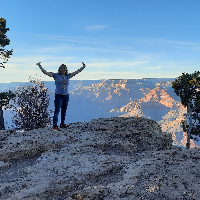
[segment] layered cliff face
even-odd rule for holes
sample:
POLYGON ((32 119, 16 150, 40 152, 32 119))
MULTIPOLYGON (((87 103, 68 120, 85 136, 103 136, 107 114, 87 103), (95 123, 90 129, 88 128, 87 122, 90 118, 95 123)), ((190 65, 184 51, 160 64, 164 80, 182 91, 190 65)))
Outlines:
POLYGON ((85 122, 69 124, 69 128, 58 131, 53 131, 52 128, 47 128, 21 132, 13 133, 1 131, 0 158, 0 199, 86 199, 106 199, 179 199, 183 198, 187 199, 200 199, 199 186, 199 177, 200 151, 196 148, 189 150, 183 150, 172 147, 172 138, 170 134, 162 133, 159 124, 153 120, 141 118, 137 119, 133 117, 127 118, 105 118, 93 120, 89 122, 85 122))
MULTIPOLYGON (((119 116, 122 117, 141 117, 150 118, 156 120, 161 126, 163 132, 167 132, 172 134, 173 138, 173 145, 179 145, 186 146, 187 134, 182 131, 181 121, 185 119, 184 113, 187 113, 186 108, 182 105, 180 101, 175 100, 169 93, 176 95, 171 87, 171 82, 158 82, 154 85, 149 86, 152 88, 147 88, 144 81, 140 82, 136 81, 127 80, 111 81, 105 80, 101 83, 95 84, 88 86, 80 86, 70 92, 73 95, 79 95, 84 93, 85 95, 87 90, 87 96, 95 96, 94 100, 99 98, 103 101, 107 100, 116 102, 117 97, 119 103, 124 100, 124 102, 130 99, 130 101, 124 105, 120 107, 115 107, 107 112, 122 112, 126 113, 119 116), (179 139, 177 139, 177 134, 179 134, 179 139), (181 140, 180 137, 180 132, 181 134, 181 140), (132 84, 131 86, 128 84, 132 84)), ((196 142, 191 139, 191 146, 192 148, 200 146, 194 143, 198 143, 196 142)))

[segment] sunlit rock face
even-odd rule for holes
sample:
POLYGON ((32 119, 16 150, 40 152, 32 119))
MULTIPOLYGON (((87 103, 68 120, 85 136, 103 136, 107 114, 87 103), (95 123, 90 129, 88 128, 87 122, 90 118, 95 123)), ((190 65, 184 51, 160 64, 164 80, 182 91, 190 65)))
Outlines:
MULTIPOLYGON (((173 145, 179 145, 186 146, 186 135, 188 134, 182 132, 181 123, 182 120, 185 120, 184 113, 187 113, 186 109, 181 103, 179 97, 177 97, 173 90, 171 86, 171 80, 163 80, 159 82, 154 81, 157 79, 146 79, 141 80, 103 80, 101 83, 93 84, 84 87, 80 81, 79 86, 72 90, 71 94, 75 96, 80 95, 84 100, 84 96, 87 96, 88 100, 90 97, 95 103, 100 102, 102 107, 106 107, 108 105, 113 105, 113 107, 107 111, 111 114, 117 114, 118 112, 118 117, 141 117, 150 118, 156 120, 161 126, 163 132, 167 132, 172 134, 173 138, 173 145)), ((199 142, 191 140, 191 147, 195 147, 200 146, 199 142)))

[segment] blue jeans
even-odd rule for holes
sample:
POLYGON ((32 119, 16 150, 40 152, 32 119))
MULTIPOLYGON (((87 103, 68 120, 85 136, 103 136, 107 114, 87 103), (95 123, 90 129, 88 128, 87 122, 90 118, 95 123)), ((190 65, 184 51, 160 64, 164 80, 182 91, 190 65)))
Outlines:
POLYGON ((60 112, 60 107, 61 109, 61 124, 64 124, 65 120, 66 112, 69 100, 69 93, 68 95, 56 94, 55 92, 55 102, 54 100, 55 105, 55 109, 53 119, 53 125, 57 125, 59 112, 60 112))

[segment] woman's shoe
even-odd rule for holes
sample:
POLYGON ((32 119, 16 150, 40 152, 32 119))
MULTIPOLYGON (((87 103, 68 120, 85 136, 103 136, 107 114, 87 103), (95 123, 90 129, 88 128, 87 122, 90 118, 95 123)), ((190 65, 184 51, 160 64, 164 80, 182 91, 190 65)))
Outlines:
POLYGON ((59 131, 60 130, 57 125, 53 125, 53 130, 58 130, 59 131))
POLYGON ((68 128, 68 125, 64 124, 60 124, 60 128, 68 128))

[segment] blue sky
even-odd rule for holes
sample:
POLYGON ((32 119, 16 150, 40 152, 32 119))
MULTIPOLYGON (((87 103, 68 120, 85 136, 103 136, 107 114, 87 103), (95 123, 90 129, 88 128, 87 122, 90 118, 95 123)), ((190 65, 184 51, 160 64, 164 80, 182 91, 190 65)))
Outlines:
POLYGON ((43 74, 35 64, 40 61, 43 67, 48 71, 57 72, 59 66, 63 63, 67 65, 69 72, 73 72, 82 66, 81 61, 85 62, 87 67, 79 74, 72 79, 77 80, 102 79, 126 79, 149 78, 173 78, 181 75, 182 72, 192 73, 199 70, 200 62, 200 0, 7 0, 1 3, 0 12, 0 17, 4 17, 7 22, 7 27, 11 29, 6 33, 11 42, 7 49, 13 49, 13 54, 6 65, 6 69, 0 68, 1 76, 0 82, 26 82, 29 76, 41 76, 42 80, 53 81, 53 79, 43 74))

